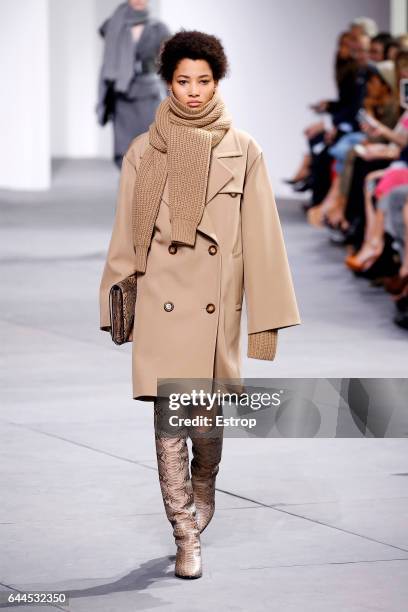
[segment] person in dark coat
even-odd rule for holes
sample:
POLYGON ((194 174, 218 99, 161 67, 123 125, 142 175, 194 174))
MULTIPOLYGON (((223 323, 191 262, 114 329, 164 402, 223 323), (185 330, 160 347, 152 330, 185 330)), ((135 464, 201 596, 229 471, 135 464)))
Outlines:
POLYGON ((166 96, 165 84, 158 75, 156 62, 162 44, 170 35, 170 31, 164 23, 150 16, 147 0, 129 0, 120 4, 110 17, 103 22, 98 31, 105 41, 103 60, 99 76, 96 111, 98 123, 103 126, 111 120, 113 124, 114 134, 114 147, 113 158, 116 165, 121 169, 122 159, 131 142, 135 137, 148 130, 149 125, 153 122, 158 105, 166 96))

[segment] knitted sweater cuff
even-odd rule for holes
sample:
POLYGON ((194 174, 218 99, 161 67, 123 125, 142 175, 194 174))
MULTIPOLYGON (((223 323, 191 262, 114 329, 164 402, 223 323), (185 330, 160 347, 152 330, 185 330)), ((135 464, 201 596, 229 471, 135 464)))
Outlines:
POLYGON ((276 353, 278 332, 277 328, 256 333, 248 334, 248 349, 247 356, 250 358, 266 360, 274 360, 276 353))
POLYGON ((139 271, 140 272, 145 272, 146 268, 147 258, 148 246, 135 246, 134 250, 135 252, 135 270, 139 271))
POLYGON ((195 243, 197 223, 192 220, 179 217, 173 217, 171 224, 171 238, 172 242, 178 242, 189 245, 193 246, 195 243))

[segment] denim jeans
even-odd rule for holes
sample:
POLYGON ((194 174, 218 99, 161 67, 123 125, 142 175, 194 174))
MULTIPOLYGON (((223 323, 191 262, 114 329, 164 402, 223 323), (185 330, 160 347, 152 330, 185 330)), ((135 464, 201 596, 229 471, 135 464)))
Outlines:
POLYGON ((335 169, 337 174, 341 174, 343 171, 346 158, 348 153, 353 146, 360 143, 366 139, 366 134, 359 132, 352 132, 343 136, 333 145, 328 150, 330 155, 336 160, 335 169))

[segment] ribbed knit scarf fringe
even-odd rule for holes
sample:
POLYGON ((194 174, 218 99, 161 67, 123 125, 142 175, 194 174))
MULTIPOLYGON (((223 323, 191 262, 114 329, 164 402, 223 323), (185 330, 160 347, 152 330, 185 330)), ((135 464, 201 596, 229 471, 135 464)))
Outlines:
POLYGON ((205 204, 209 168, 212 148, 219 143, 231 125, 231 119, 226 110, 224 103, 216 92, 208 103, 198 108, 190 108, 179 101, 172 93, 163 100, 156 111, 155 120, 149 127, 149 144, 143 156, 136 176, 132 215, 132 222, 137 271, 145 273, 148 252, 167 176, 169 189, 169 207, 171 227, 171 241, 194 246, 197 227, 201 220, 205 204))

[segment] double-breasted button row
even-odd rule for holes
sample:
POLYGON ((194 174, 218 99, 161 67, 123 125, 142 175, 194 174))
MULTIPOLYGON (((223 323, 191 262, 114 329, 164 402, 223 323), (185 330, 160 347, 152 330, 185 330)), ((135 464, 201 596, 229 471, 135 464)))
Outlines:
MULTIPOLYGON (((165 302, 163 306, 165 311, 167 312, 171 312, 174 308, 174 303, 170 302, 165 302)), ((211 314, 211 313, 215 312, 215 306, 213 303, 209 303, 206 307, 206 311, 211 314)))
MULTIPOLYGON (((177 245, 173 244, 170 244, 168 248, 168 252, 171 254, 176 254, 178 249, 177 250, 177 245)), ((216 254, 218 250, 216 246, 214 245, 210 245, 208 249, 208 253, 209 251, 210 255, 214 255, 216 254)))

